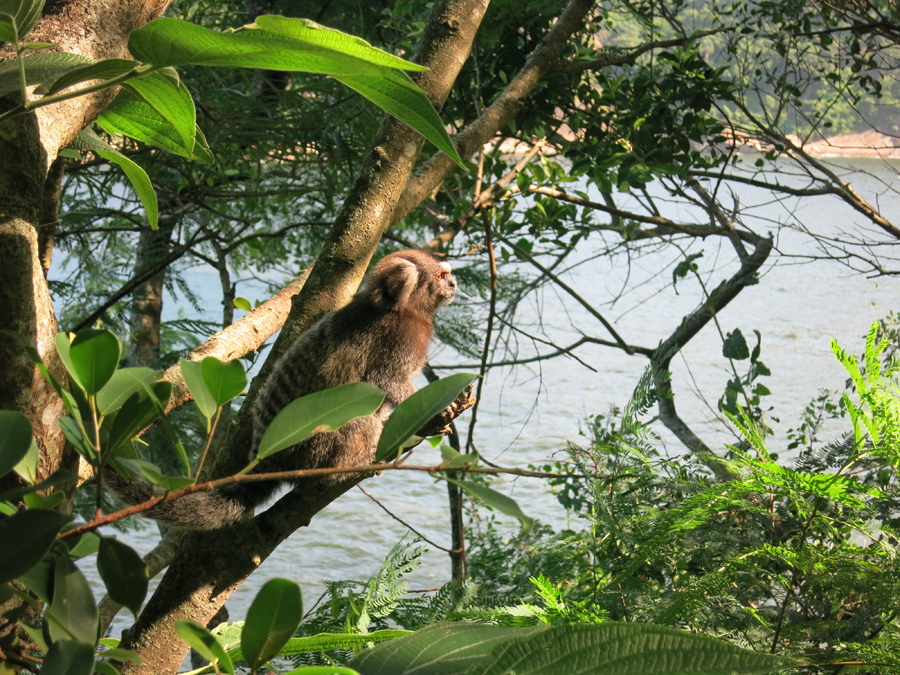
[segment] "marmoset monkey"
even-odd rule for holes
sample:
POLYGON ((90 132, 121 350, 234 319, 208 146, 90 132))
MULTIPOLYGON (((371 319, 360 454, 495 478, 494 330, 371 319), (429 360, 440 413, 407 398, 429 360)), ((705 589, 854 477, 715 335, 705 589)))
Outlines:
MULTIPOLYGON (((423 369, 432 332, 432 319, 438 309, 454 300, 457 285, 448 262, 439 262, 422 251, 405 250, 388 255, 367 275, 354 298, 346 307, 328 314, 300 336, 276 364, 253 407, 254 435, 251 460, 270 422, 290 402, 307 394, 353 382, 370 382, 387 393, 383 404, 373 415, 353 420, 334 432, 321 433, 263 460, 253 471, 258 473, 371 464, 384 422, 394 408, 416 391, 411 380, 423 369)), ((208 493, 196 493, 153 508, 142 514, 182 529, 211 530, 238 521, 246 511, 264 503, 278 489, 275 480, 231 485, 208 493)), ((104 476, 113 490, 128 503, 140 503, 155 494, 150 484, 142 479, 127 481, 107 470, 104 476)))

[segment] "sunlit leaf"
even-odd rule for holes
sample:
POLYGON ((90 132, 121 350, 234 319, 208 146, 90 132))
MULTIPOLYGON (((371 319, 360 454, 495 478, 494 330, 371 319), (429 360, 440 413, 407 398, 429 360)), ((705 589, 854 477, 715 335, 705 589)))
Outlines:
POLYGON ((375 461, 379 462, 393 459, 398 449, 404 443, 435 416, 450 405, 464 388, 476 379, 478 375, 462 373, 433 382, 403 401, 391 415, 384 427, 377 448, 375 461))
POLYGON ((384 393, 377 387, 368 383, 353 383, 308 395, 294 401, 287 405, 275 418, 264 433, 257 455, 260 459, 297 444, 317 433, 334 430, 353 419, 374 413, 380 406, 384 398, 384 393))
POLYGON ((83 130, 75 140, 71 143, 71 147, 81 150, 88 150, 117 165, 123 170, 143 205, 150 225, 152 229, 158 229, 158 201, 147 173, 140 166, 117 151, 106 143, 88 127, 83 130))
POLYGON ((84 329, 77 334, 70 345, 70 359, 83 389, 89 394, 96 394, 110 379, 118 366, 121 353, 121 344, 116 336, 110 330, 90 329, 84 329))
POLYGON ((484 485, 445 477, 446 480, 462 488, 489 506, 520 521, 523 533, 531 532, 535 521, 523 513, 517 503, 512 499, 484 485))

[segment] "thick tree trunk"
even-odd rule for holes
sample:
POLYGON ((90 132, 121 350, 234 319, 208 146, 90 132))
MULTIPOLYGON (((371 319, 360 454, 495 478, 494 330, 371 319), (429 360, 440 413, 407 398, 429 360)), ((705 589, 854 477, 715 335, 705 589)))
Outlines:
MULTIPOLYGON (((0 206, 0 328, 14 331, 36 350, 52 374, 64 381, 64 371, 55 349, 56 320, 42 262, 48 262, 52 244, 43 216, 56 212, 55 176, 47 176, 60 148, 70 143, 112 99, 115 92, 107 91, 67 101, 5 122, 0 130, 0 206)), ((58 43, 57 50, 81 54, 95 60, 127 56, 127 37, 132 31, 160 15, 170 0, 62 0, 48 3, 28 41, 58 43)), ((0 333, 0 409, 21 411, 30 419, 40 451, 39 477, 44 478, 64 463, 65 439, 58 426, 65 408, 25 353, 8 337, 0 333)), ((20 101, 15 94, 0 100, 0 111, 7 110, 20 101)), ((15 56, 9 44, 0 49, 0 63, 15 56)), ((16 598, 0 608, 0 613, 11 609, 16 598)))
MULTIPOLYGON (((5 122, 0 137, 0 156, 17 160, 0 163, 0 274, 0 327, 16 331, 37 350, 53 373, 63 375, 53 342, 57 327, 42 260, 48 259, 49 243, 46 232, 41 233, 42 215, 56 209, 44 199, 48 172, 60 149, 69 143, 92 121, 114 96, 115 91, 105 91, 63 102, 5 122)), ((99 59, 128 56, 127 41, 130 32, 161 15, 169 0, 74 0, 49 3, 28 40, 58 43, 57 49, 99 59)), ((8 366, 0 369, 0 408, 23 411, 31 420, 42 454, 41 473, 45 475, 58 465, 64 443, 58 424, 63 408, 52 389, 45 385, 28 357, 8 338, 0 336, 0 362, 8 366)), ((7 44, 0 51, 0 62, 15 56, 11 47, 7 44)), ((7 110, 18 97, 10 96, 0 106, 7 110)), ((46 196, 47 200, 58 201, 51 189, 46 196)))

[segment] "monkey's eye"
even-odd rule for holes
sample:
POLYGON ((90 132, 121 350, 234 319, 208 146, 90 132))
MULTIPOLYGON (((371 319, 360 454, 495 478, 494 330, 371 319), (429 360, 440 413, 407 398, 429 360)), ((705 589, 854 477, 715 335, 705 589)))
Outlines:
POLYGON ((450 277, 451 277, 452 273, 449 271, 443 271, 439 274, 438 278, 441 280, 445 280, 450 277))

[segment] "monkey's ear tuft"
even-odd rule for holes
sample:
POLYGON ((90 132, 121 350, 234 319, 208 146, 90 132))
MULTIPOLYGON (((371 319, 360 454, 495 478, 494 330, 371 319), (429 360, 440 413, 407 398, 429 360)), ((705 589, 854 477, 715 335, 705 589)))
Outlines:
POLYGON ((376 302, 385 306, 400 306, 405 305, 416 288, 419 280, 419 272, 417 266, 408 260, 400 257, 389 256, 380 262, 373 271, 374 295, 376 302))

